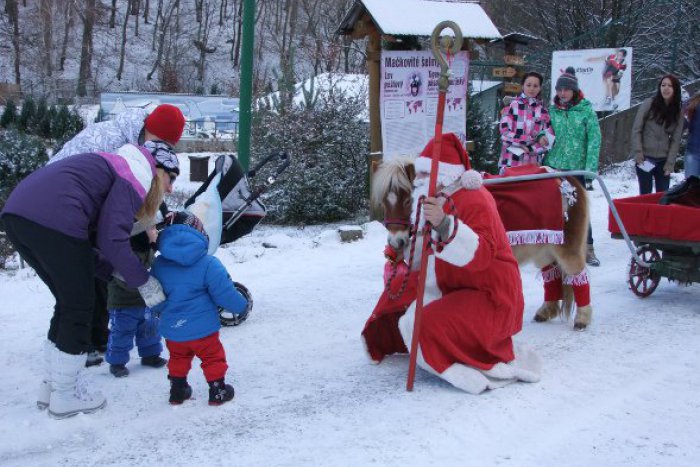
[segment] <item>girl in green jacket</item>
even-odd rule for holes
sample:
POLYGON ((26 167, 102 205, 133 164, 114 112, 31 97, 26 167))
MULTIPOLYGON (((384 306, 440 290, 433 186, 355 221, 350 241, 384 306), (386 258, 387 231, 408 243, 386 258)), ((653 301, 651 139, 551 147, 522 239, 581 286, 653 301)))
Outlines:
MULTIPOLYGON (((601 133, 597 117, 590 102, 584 97, 578 86, 578 82, 573 67, 568 67, 564 73, 560 76, 555 85, 556 95, 554 102, 549 111, 551 122, 556 138, 552 149, 545 158, 544 165, 560 170, 585 170, 597 173, 601 140, 601 133)), ((596 256, 593 247, 592 231, 589 224, 587 258, 587 263, 592 266, 599 266, 600 262, 596 256)), ((581 184, 585 186, 584 177, 578 177, 581 184)))

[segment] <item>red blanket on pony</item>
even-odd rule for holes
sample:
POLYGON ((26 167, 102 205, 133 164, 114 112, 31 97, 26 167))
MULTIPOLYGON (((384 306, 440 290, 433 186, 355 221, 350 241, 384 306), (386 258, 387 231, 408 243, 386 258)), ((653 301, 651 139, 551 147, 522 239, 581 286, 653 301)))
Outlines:
MULTIPOLYGON (((561 183, 560 179, 547 179, 543 180, 507 183, 485 186, 496 200, 498 212, 505 228, 511 245, 534 244, 564 244, 564 217, 562 204, 561 183)), ((548 169, 532 164, 505 169, 504 175, 497 175, 484 174, 484 179, 490 179, 547 173, 548 169)))

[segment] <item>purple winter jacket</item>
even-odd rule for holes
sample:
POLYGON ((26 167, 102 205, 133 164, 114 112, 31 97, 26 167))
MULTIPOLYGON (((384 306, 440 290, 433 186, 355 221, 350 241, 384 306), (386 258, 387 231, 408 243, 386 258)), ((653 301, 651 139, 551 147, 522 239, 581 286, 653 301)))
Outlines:
POLYGON ((77 155, 40 168, 22 181, 12 192, 1 214, 13 214, 72 237, 87 240, 94 233, 96 241, 96 275, 108 279, 114 268, 122 275, 129 286, 135 288, 144 284, 149 276, 148 271, 134 254, 130 246, 129 239, 135 216, 141 206, 156 172, 154 162, 147 150, 128 144, 118 150, 119 154, 101 153, 89 153, 77 155))

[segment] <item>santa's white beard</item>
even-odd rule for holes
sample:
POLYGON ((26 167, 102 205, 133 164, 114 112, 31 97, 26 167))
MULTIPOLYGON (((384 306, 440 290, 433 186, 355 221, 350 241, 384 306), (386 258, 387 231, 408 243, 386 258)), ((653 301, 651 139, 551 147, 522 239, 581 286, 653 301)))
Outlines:
MULTIPOLYGON (((412 203, 412 211, 411 218, 412 222, 414 224, 418 206, 418 200, 423 196, 427 197, 429 190, 429 177, 423 177, 419 179, 417 178, 413 181, 412 203)), ((456 175, 452 173, 445 174, 438 171, 438 175, 436 185, 436 194, 442 191, 443 187, 448 187, 460 179, 460 175, 456 175)), ((421 217, 419 225, 417 226, 418 232, 422 231, 425 221, 421 212, 421 217)))

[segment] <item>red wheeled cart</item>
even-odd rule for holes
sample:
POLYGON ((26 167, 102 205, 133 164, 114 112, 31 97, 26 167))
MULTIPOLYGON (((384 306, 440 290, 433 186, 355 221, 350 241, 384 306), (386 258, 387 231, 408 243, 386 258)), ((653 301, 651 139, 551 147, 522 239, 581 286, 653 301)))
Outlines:
MULTIPOLYGON (((658 204, 664 193, 651 194, 613 200, 613 204, 619 214, 621 222, 636 247, 636 253, 630 261, 628 283, 633 293, 640 297, 647 297, 653 293, 659 285, 661 278, 665 277, 672 281, 688 284, 700 282, 700 208, 679 205, 664 205, 658 204)), ((613 238, 621 239, 625 238, 611 210, 609 216, 609 230, 613 238)))

